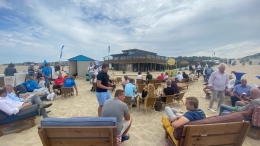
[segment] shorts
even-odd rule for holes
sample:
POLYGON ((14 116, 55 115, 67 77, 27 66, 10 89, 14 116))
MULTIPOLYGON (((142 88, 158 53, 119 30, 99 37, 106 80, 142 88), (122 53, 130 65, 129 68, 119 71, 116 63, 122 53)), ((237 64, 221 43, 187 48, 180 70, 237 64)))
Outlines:
POLYGON ((45 81, 45 86, 48 88, 50 88, 50 82, 48 77, 44 77, 45 81))
POLYGON ((122 135, 126 130, 129 126, 130 124, 130 120, 123 120, 122 123, 122 129, 120 135, 121 137, 122 135))
POLYGON ((104 105, 105 101, 112 98, 111 97, 111 96, 109 91, 105 92, 96 92, 96 95, 99 105, 104 105))

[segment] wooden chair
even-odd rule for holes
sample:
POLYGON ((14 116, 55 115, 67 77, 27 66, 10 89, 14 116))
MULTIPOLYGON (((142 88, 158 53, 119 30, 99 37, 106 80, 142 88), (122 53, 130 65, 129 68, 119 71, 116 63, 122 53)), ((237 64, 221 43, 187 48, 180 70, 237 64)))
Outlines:
POLYGON ((0 125, 0 137, 4 135, 14 133, 18 133, 22 131, 30 128, 35 126, 35 122, 36 116, 32 116, 34 117, 31 117, 21 120, 11 123, 2 125, 0 125), (29 125, 22 127, 19 128, 15 130, 9 131, 11 132, 4 133, 3 134, 2 129, 16 125, 18 125, 25 122, 27 122, 30 121, 30 125, 29 125))
POLYGON ((178 94, 175 94, 175 97, 172 99, 178 102, 178 105, 180 100, 183 104, 184 105, 183 99, 185 92, 182 92, 178 94))
POLYGON ((141 79, 136 79, 136 83, 139 84, 143 84, 143 80, 141 79))
POLYGON ((73 92, 73 88, 71 87, 62 87, 61 89, 61 93, 62 97, 65 97, 66 95, 71 96, 71 95, 73 92))
POLYGON ((251 125, 250 129, 247 135, 249 137, 256 140, 260 140, 260 127, 255 126, 251 125))
POLYGON ((148 80, 149 84, 154 84, 154 79, 150 79, 148 80))
MULTIPOLYGON (((147 116, 147 111, 149 107, 153 107, 155 103, 156 99, 155 95, 154 97, 149 97, 148 94, 144 101, 144 109, 146 110, 146 114, 147 116)), ((140 108, 140 103, 139 105, 139 110, 140 108)), ((155 112, 155 109, 154 110, 155 112)))
POLYGON ((93 83, 92 82, 94 91, 96 91, 97 83, 93 83))
POLYGON ((153 84, 155 89, 156 90, 157 90, 159 85, 161 85, 159 83, 155 83, 153 84))
POLYGON ((121 81, 122 83, 122 78, 120 77, 116 77, 116 82, 118 85, 121 81))
POLYGON ((250 125, 248 121, 241 121, 241 122, 219 123, 210 124, 190 125, 184 125, 184 127, 182 131, 181 140, 172 139, 172 137, 167 131, 168 127, 162 126, 165 130, 165 137, 169 142, 169 140, 174 144, 169 144, 169 146, 207 146, 211 145, 220 146, 224 145, 233 146, 242 146, 243 143, 248 132, 250 125))
POLYGON ((132 110, 132 97, 130 96, 125 96, 124 102, 127 104, 130 109, 131 112, 132 110))
POLYGON ((138 84, 137 87, 137 92, 141 93, 140 92, 142 93, 143 89, 145 86, 145 84, 138 84))
POLYGON ((42 146, 117 146, 117 137, 116 126, 76 126, 76 122, 74 126, 44 126, 38 127, 38 133, 42 142, 42 146))
POLYGON ((175 95, 166 95, 165 98, 166 96, 166 100, 165 105, 169 105, 167 104, 173 103, 173 99, 175 98, 175 95))

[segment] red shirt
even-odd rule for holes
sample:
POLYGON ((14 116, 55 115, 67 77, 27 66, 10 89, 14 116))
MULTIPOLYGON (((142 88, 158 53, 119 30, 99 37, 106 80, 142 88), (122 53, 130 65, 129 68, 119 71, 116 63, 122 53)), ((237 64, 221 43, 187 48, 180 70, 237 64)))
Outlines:
POLYGON ((162 80, 164 80, 164 76, 161 75, 157 77, 157 79, 162 80))
POLYGON ((64 83, 65 79, 65 78, 62 77, 62 78, 57 77, 59 78, 55 79, 54 84, 56 85, 60 85, 64 83))

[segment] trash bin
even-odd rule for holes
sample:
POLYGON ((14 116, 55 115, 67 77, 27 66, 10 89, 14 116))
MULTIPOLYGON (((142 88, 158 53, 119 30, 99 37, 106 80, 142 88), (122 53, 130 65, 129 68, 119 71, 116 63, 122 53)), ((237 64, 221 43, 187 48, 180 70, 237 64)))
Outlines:
POLYGON ((89 81, 89 74, 86 74, 86 81, 89 81))

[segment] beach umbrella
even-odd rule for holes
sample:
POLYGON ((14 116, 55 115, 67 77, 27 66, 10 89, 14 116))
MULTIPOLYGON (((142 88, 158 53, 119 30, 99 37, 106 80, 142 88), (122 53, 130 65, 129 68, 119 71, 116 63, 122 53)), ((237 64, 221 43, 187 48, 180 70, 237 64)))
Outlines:
POLYGON ((182 61, 178 64, 181 65, 189 65, 189 62, 187 61, 182 61))

